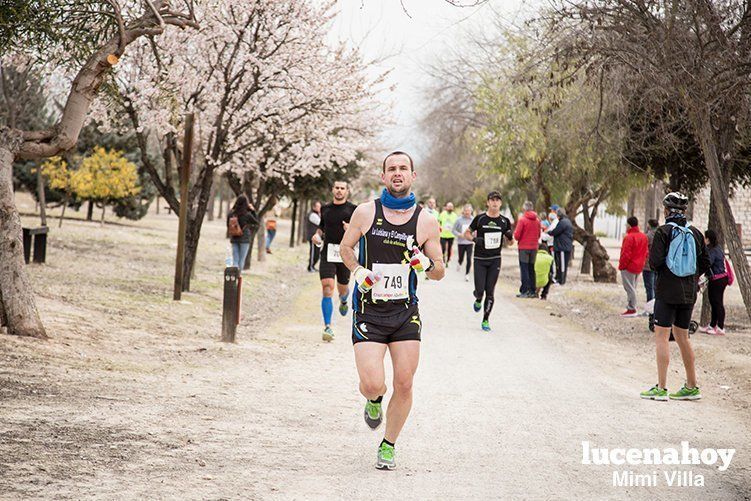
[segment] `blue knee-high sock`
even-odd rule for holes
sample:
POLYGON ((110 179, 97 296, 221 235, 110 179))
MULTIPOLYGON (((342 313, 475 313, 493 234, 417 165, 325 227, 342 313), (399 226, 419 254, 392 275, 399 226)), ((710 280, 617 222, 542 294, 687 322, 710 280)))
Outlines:
POLYGON ((321 303, 321 307, 323 315, 324 322, 327 326, 331 324, 331 320, 333 311, 333 303, 331 297, 323 297, 321 303))

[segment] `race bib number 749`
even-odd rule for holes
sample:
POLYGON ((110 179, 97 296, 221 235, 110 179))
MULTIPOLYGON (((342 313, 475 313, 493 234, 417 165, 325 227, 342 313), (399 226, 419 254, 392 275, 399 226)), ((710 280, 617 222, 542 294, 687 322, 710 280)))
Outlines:
POLYGON ((409 298, 409 278, 410 268, 408 264, 385 264, 375 263, 373 266, 373 272, 382 274, 382 278, 374 286, 372 290, 372 298, 375 300, 399 300, 409 298))

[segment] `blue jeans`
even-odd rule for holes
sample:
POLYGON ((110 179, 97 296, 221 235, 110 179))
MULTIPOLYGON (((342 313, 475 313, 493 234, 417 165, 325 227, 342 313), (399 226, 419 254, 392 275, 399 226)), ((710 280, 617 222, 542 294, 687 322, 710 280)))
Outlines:
POLYGON ((237 267, 242 270, 250 247, 250 243, 232 243, 233 266, 237 267))
POLYGON ((644 285, 646 290, 647 301, 652 300, 655 296, 655 290, 656 272, 649 270, 643 270, 642 274, 643 278, 644 285))
POLYGON ((276 234, 276 230, 269 229, 267 230, 266 241, 266 247, 267 251, 269 249, 274 238, 276 234))

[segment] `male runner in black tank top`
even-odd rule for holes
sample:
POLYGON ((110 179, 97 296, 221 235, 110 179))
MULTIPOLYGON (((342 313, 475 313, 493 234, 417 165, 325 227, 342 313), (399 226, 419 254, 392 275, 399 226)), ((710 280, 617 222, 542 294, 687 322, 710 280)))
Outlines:
POLYGON ((494 291, 499 276, 501 264, 501 254, 504 236, 512 243, 511 221, 500 213, 500 208, 502 204, 501 196, 498 191, 493 191, 488 194, 487 201, 487 211, 476 216, 470 224, 464 235, 467 240, 474 240, 475 244, 474 269, 474 294, 475 300, 473 307, 475 312, 479 312, 482 306, 483 294, 485 298, 483 317, 481 328, 485 331, 490 331, 489 319, 494 303, 494 291))
POLYGON ((345 265, 352 271, 357 284, 353 300, 353 339, 356 364, 360 380, 360 391, 367 400, 364 415, 366 423, 374 430, 382 423, 382 399, 387 390, 383 362, 387 347, 391 355, 394 376, 393 393, 388 405, 385 436, 379 447, 376 468, 394 470, 394 444, 408 416, 412 402, 412 383, 419 359, 421 326, 417 301, 418 274, 424 274, 432 280, 440 280, 445 273, 439 236, 440 230, 436 219, 415 205, 411 187, 416 176, 411 158, 406 153, 394 152, 383 161, 382 181, 386 187, 380 199, 358 206, 351 218, 350 224, 340 244, 341 255, 345 265), (359 259, 355 259, 354 248, 360 242, 359 259))
POLYGON ((324 205, 321 209, 321 221, 318 229, 313 238, 317 244, 323 243, 320 260, 319 275, 321 280, 323 296, 321 306, 324 325, 322 336, 323 341, 332 342, 335 334, 331 328, 331 319, 333 311, 333 296, 335 288, 335 276, 339 299, 339 311, 342 316, 346 315, 348 310, 347 301, 349 289, 350 270, 343 264, 339 250, 339 245, 356 206, 347 200, 349 191, 347 183, 343 181, 335 181, 332 189, 333 199, 332 203, 324 205))

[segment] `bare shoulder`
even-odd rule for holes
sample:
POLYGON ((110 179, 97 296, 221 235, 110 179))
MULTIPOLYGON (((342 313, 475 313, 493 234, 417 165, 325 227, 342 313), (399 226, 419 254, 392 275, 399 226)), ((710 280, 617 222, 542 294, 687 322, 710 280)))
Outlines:
POLYGON ((350 219, 350 224, 360 228, 363 232, 369 228, 375 214, 375 204, 373 200, 357 205, 350 219))
POLYGON ((423 209, 419 214, 417 223, 418 233, 418 240, 421 244, 432 238, 438 238, 440 231, 440 226, 437 219, 423 209))

